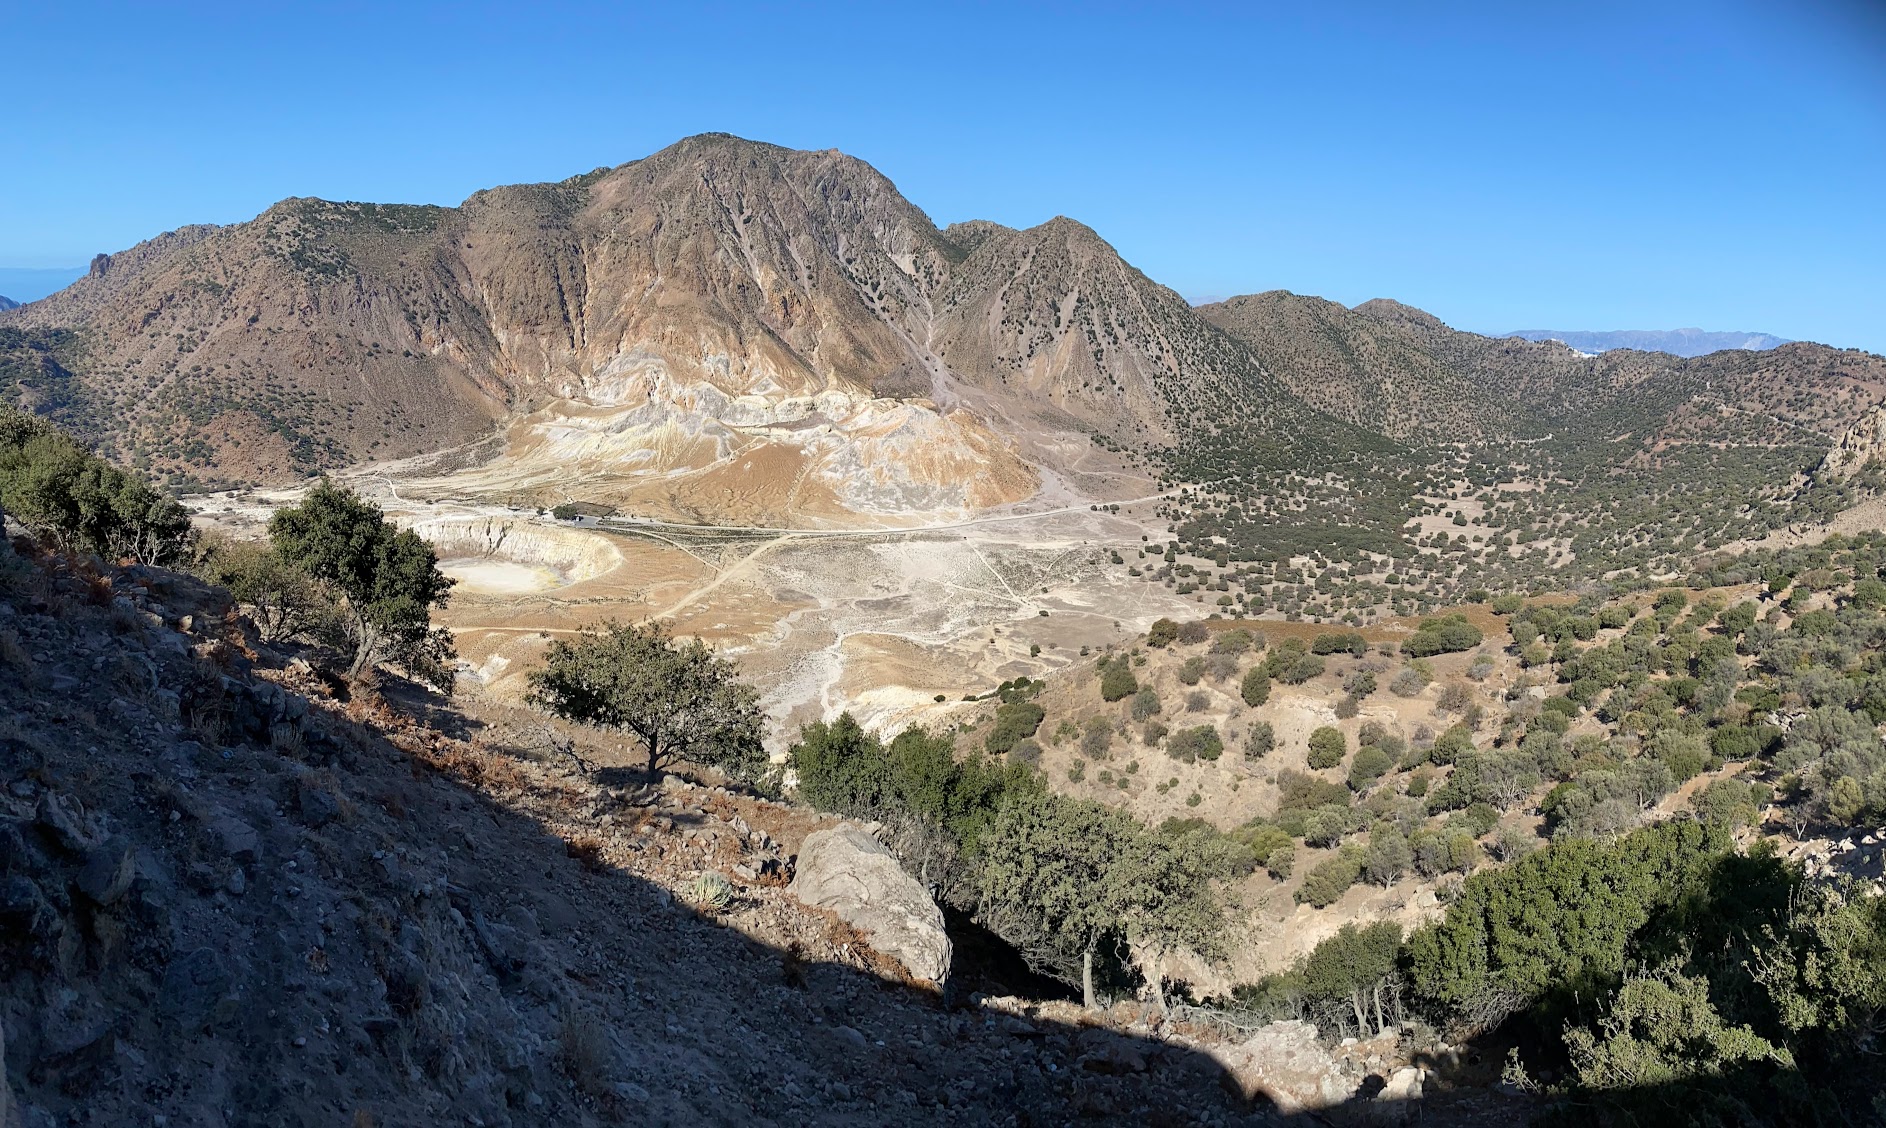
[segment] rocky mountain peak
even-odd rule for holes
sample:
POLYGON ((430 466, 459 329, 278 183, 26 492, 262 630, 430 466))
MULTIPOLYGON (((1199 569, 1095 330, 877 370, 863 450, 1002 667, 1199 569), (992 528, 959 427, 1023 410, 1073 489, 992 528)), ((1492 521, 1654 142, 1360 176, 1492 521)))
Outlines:
POLYGON ((1444 330, 1448 328, 1441 320, 1427 312, 1392 299, 1376 298, 1360 303, 1352 309, 1360 315, 1388 323, 1408 325, 1434 330, 1444 330))

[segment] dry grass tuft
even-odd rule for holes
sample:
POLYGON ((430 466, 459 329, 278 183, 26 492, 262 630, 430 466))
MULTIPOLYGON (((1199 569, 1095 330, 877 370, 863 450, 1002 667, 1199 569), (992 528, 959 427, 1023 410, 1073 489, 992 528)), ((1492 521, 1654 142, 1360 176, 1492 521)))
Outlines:
POLYGON ((597 873, 604 872, 608 867, 603 857, 604 842, 595 836, 582 835, 565 840, 566 855, 581 862, 588 871, 597 873))
POLYGON ((566 1010, 562 1017, 559 1035, 558 1060, 564 1071, 578 1089, 592 1096, 600 1096, 609 1089, 610 1056, 604 1024, 572 1008, 566 1010))

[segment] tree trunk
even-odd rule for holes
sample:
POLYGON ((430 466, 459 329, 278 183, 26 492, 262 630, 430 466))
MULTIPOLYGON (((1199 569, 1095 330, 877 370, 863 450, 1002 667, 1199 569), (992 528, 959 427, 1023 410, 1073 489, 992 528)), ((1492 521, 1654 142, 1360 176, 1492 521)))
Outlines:
POLYGON ((1090 944, 1083 952, 1082 971, 1083 1005, 1087 1010, 1098 1010, 1094 985, 1093 966, 1093 948, 1090 944))
POLYGON ((1376 1033, 1379 1034, 1385 1031, 1386 1026, 1384 1018, 1382 998, 1383 984, 1379 979, 1374 986, 1373 995, 1375 1018, 1376 1033))
POLYGON ((378 633, 359 611, 350 606, 350 611, 355 623, 356 651, 350 664, 349 673, 350 680, 357 680, 375 665, 376 650, 379 642, 378 633))
POLYGON ((648 751, 646 773, 649 783, 653 784, 659 781, 658 769, 660 745, 659 737, 649 735, 646 739, 648 751))
POLYGON ((1361 989, 1352 990, 1351 999, 1352 1009, 1357 1020, 1357 1037, 1367 1037, 1369 1030, 1365 997, 1361 989))
POLYGON ((1148 981, 1152 991, 1155 1004, 1159 1014, 1163 1017, 1170 1016, 1164 990, 1162 961, 1156 956, 1149 961, 1150 971, 1148 975, 1148 981))

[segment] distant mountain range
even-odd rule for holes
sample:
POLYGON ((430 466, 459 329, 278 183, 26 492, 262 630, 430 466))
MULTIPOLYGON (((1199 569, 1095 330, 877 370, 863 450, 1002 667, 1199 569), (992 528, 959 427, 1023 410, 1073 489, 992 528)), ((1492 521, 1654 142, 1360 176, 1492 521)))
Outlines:
POLYGON ((185 227, 96 260, 72 286, 0 316, 0 398, 52 418, 123 461, 194 483, 286 484, 320 471, 427 455, 483 467, 511 503, 548 503, 575 496, 641 513, 764 525, 963 513, 1056 492, 1101 499, 1165 490, 1172 536, 1210 559, 1410 567, 1474 534, 1477 574, 1449 569, 1450 583, 1505 582, 1573 562, 1597 575, 1650 564, 1762 531, 1843 496, 1800 491, 1837 446, 1869 449, 1886 416, 1886 358, 1758 334, 1528 332, 1497 338, 1459 331, 1423 311, 1382 297, 1352 307, 1279 289, 1197 306, 1131 267, 1093 230, 1062 216, 1022 231, 979 220, 939 228, 872 166, 835 151, 799 152, 722 135, 693 136, 643 159, 554 182, 485 189, 455 208, 286 199, 245 224, 185 227), (1487 533, 1421 530, 1436 497, 1508 484, 1487 533))
POLYGON ((0 311, 17 308, 22 304, 0 294, 0 311))
POLYGON ((1713 332, 1691 327, 1673 330, 1577 331, 1554 330, 1519 330, 1504 335, 1534 341, 1555 340, 1581 352, 1594 354, 1616 349, 1629 349, 1648 352, 1661 352, 1688 358, 1731 349, 1762 351, 1792 342, 1788 339, 1758 332, 1713 332))

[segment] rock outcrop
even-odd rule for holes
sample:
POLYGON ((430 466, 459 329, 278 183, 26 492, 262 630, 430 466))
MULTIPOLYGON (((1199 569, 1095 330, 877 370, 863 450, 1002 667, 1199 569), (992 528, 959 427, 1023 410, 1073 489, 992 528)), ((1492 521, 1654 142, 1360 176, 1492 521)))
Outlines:
POLYGON ((1816 474, 1832 478, 1848 477, 1876 460, 1886 448, 1886 408, 1874 408, 1844 433, 1823 459, 1816 474))
POLYGON ((890 851, 861 827, 846 825, 809 834, 801 848, 791 892, 805 905, 830 910, 864 934, 872 947, 896 960, 916 979, 940 985, 948 976, 952 952, 942 913, 917 880, 905 872, 890 851))
POLYGON ((1280 1021, 1260 1029, 1243 1042, 1218 1049, 1213 1055, 1226 1067, 1246 1100, 1266 1100, 1285 1114, 1339 1103, 1351 1094, 1354 1087, 1340 1075, 1337 1060, 1320 1041, 1317 1028, 1309 1022, 1280 1021))

